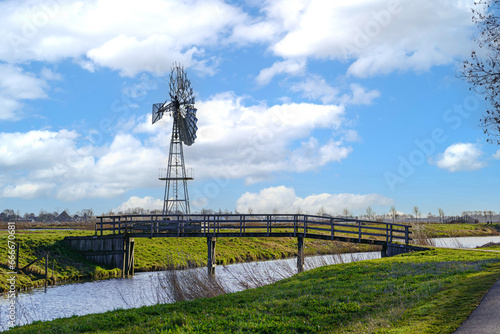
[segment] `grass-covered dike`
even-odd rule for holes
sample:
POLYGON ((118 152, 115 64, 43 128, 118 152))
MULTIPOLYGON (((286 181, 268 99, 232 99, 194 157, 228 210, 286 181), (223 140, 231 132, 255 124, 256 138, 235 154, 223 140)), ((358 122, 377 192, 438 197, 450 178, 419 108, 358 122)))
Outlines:
POLYGON ((429 251, 401 255, 390 258, 327 266, 311 270, 267 286, 212 298, 203 298, 190 301, 124 310, 118 310, 105 313, 36 323, 23 327, 13 329, 11 333, 74 333, 97 332, 126 333, 229 333, 246 332, 271 333, 452 333, 467 317, 477 305, 481 298, 500 276, 500 253, 462 250, 434 249, 429 251))

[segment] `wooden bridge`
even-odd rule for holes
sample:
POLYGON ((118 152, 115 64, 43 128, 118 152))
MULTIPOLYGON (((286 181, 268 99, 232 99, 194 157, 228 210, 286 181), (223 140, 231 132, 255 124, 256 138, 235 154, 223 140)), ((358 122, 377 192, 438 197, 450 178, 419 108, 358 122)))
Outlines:
POLYGON ((304 261, 304 239, 308 238, 377 245, 382 246, 382 256, 390 256, 415 249, 409 245, 411 231, 408 225, 355 219, 297 214, 250 214, 172 215, 151 214, 147 215, 128 215, 100 216, 95 229, 95 236, 93 240, 122 238, 124 246, 117 250, 115 245, 106 250, 104 246, 78 246, 78 237, 67 238, 73 241, 72 246, 90 255, 103 255, 107 252, 120 256, 122 251, 124 257, 118 266, 123 268, 125 273, 133 272, 133 253, 135 237, 202 237, 207 238, 208 256, 207 262, 209 273, 215 273, 215 246, 217 238, 228 237, 292 237, 297 238, 298 244, 297 266, 299 271, 303 271, 304 261), (102 254, 97 254, 91 248, 98 248, 102 254))

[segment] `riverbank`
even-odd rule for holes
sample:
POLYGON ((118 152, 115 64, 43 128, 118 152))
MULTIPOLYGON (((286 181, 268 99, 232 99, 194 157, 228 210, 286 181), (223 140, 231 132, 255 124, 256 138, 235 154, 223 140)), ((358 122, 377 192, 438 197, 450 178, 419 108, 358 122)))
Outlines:
POLYGON ((418 226, 422 228, 424 233, 426 237, 430 238, 453 237, 487 236, 500 235, 500 223, 490 224, 481 223, 475 224, 468 224, 464 223, 452 224, 424 223, 419 223, 417 224, 412 224, 413 227, 418 226))
POLYGON ((305 272, 264 287, 214 297, 126 310, 118 310, 104 313, 38 323, 14 329, 11 333, 75 333, 103 331, 117 333, 139 333, 234 332, 240 331, 276 333, 285 332, 324 332, 437 333, 452 333, 467 317, 477 305, 481 298, 497 279, 500 272, 500 253, 462 250, 434 249, 429 251, 402 255, 395 257, 322 267, 305 272))
MULTIPOLYGON (((93 235, 94 231, 77 231, 46 230, 34 231, 21 230, 16 232, 16 240, 20 245, 19 267, 23 267, 49 250, 49 280, 44 279, 44 259, 31 266, 16 278, 16 288, 22 290, 36 286, 70 280, 107 278, 121 276, 121 270, 105 268, 87 260, 63 242, 65 236, 84 236, 93 235)), ((205 238, 136 238, 135 257, 135 271, 155 271, 169 269, 206 266, 207 249, 205 238)), ((296 238, 220 238, 217 243, 217 264, 222 265, 241 262, 287 258, 297 255, 296 238)), ((378 250, 377 246, 347 244, 338 242, 318 240, 307 240, 305 244, 305 256, 323 254, 359 252, 378 250)), ((10 271, 7 265, 7 243, 0 243, 0 292, 6 289, 10 271)), ((0 232, 0 238, 6 240, 7 232, 0 232)))
MULTIPOLYGON (((43 229, 41 230, 17 230, 16 240, 20 245, 20 257, 19 264, 21 268, 42 255, 47 249, 49 253, 49 279, 45 280, 43 260, 33 265, 22 274, 17 275, 16 288, 22 290, 42 285, 71 280, 108 278, 121 276, 121 270, 105 268, 87 260, 63 242, 65 236, 87 236, 95 234, 93 230, 65 230, 43 229)), ((206 241, 202 238, 136 238, 135 257, 135 271, 140 272, 206 266, 206 241)), ((221 238, 217 243, 217 264, 221 265, 262 260, 278 259, 294 257, 297 253, 296 239, 292 238, 221 238)), ((412 226, 413 237, 418 238, 475 236, 499 235, 500 225, 472 224, 417 224, 412 226)), ((377 246, 344 243, 320 240, 307 240, 305 244, 305 256, 324 254, 359 252, 379 250, 377 246)), ((7 264, 7 242, 0 244, 0 293, 6 290, 9 270, 7 264)), ((0 231, 0 239, 7 239, 7 231, 0 231)))

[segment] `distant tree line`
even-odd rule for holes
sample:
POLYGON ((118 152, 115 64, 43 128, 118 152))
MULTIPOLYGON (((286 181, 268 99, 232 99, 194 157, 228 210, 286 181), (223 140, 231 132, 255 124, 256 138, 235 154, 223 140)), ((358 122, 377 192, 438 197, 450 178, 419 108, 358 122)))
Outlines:
POLYGON ((13 221, 36 222, 44 222, 48 223, 59 222, 83 222, 90 221, 95 218, 94 213, 92 209, 84 209, 78 212, 73 215, 70 215, 69 210, 64 210, 60 213, 55 211, 53 212, 49 212, 42 209, 38 214, 32 213, 25 213, 21 215, 17 212, 11 209, 4 209, 0 214, 0 221, 13 221))
MULTIPOLYGON (((315 214, 320 216, 354 218, 380 221, 395 222, 443 222, 448 217, 440 207, 438 210, 438 215, 434 215, 430 212, 423 218, 420 210, 416 205, 413 209, 413 214, 407 214, 397 211, 393 205, 388 213, 377 214, 370 206, 365 211, 365 213, 360 215, 354 215, 348 208, 344 208, 341 214, 330 214, 323 206, 315 214)), ((0 214, 0 221, 47 222, 45 223, 64 222, 88 222, 95 219, 95 215, 92 209, 84 209, 71 215, 67 209, 59 213, 42 210, 38 214, 32 213, 25 213, 21 215, 17 212, 11 209, 5 209, 0 214)), ((482 222, 500 221, 500 214, 490 210, 484 210, 482 211, 465 211, 460 214, 464 217, 468 216, 482 222)), ((151 210, 138 207, 120 211, 110 211, 102 215, 120 215, 143 214, 162 214, 162 210, 151 210)), ((233 211, 219 209, 218 211, 210 209, 201 209, 200 211, 191 213, 207 215, 214 214, 233 214, 233 211)), ((303 214, 302 209, 297 209, 295 214, 303 214)), ((271 213, 276 214, 280 213, 278 209, 274 209, 271 213)), ((249 208, 247 214, 253 214, 254 210, 249 208)), ((234 214, 240 214, 235 209, 234 214)))

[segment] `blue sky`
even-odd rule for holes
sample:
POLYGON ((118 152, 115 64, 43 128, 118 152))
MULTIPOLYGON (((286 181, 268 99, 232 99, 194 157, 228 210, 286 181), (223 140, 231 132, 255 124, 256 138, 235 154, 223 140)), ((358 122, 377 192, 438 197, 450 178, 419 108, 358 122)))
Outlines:
POLYGON ((92 1, 53 0, 47 1, 0 1, 0 208, 29 212, 92 209, 97 213, 140 207, 151 209, 162 207, 164 184, 157 180, 158 169, 166 167, 172 122, 168 117, 151 126, 151 106, 168 98, 168 75, 173 62, 181 63, 186 69, 196 95, 199 132, 195 144, 185 148, 186 166, 193 169, 195 178, 189 185, 192 211, 202 208, 260 212, 317 212, 322 208, 330 214, 340 214, 345 207, 358 216, 369 206, 378 214, 387 213, 393 204, 399 212, 411 213, 414 206, 436 215, 439 207, 448 215, 477 210, 500 210, 499 187, 500 147, 488 143, 478 123, 487 106, 458 75, 461 61, 471 53, 475 28, 470 18, 473 1, 389 0, 325 1, 219 1, 160 1, 92 1))

